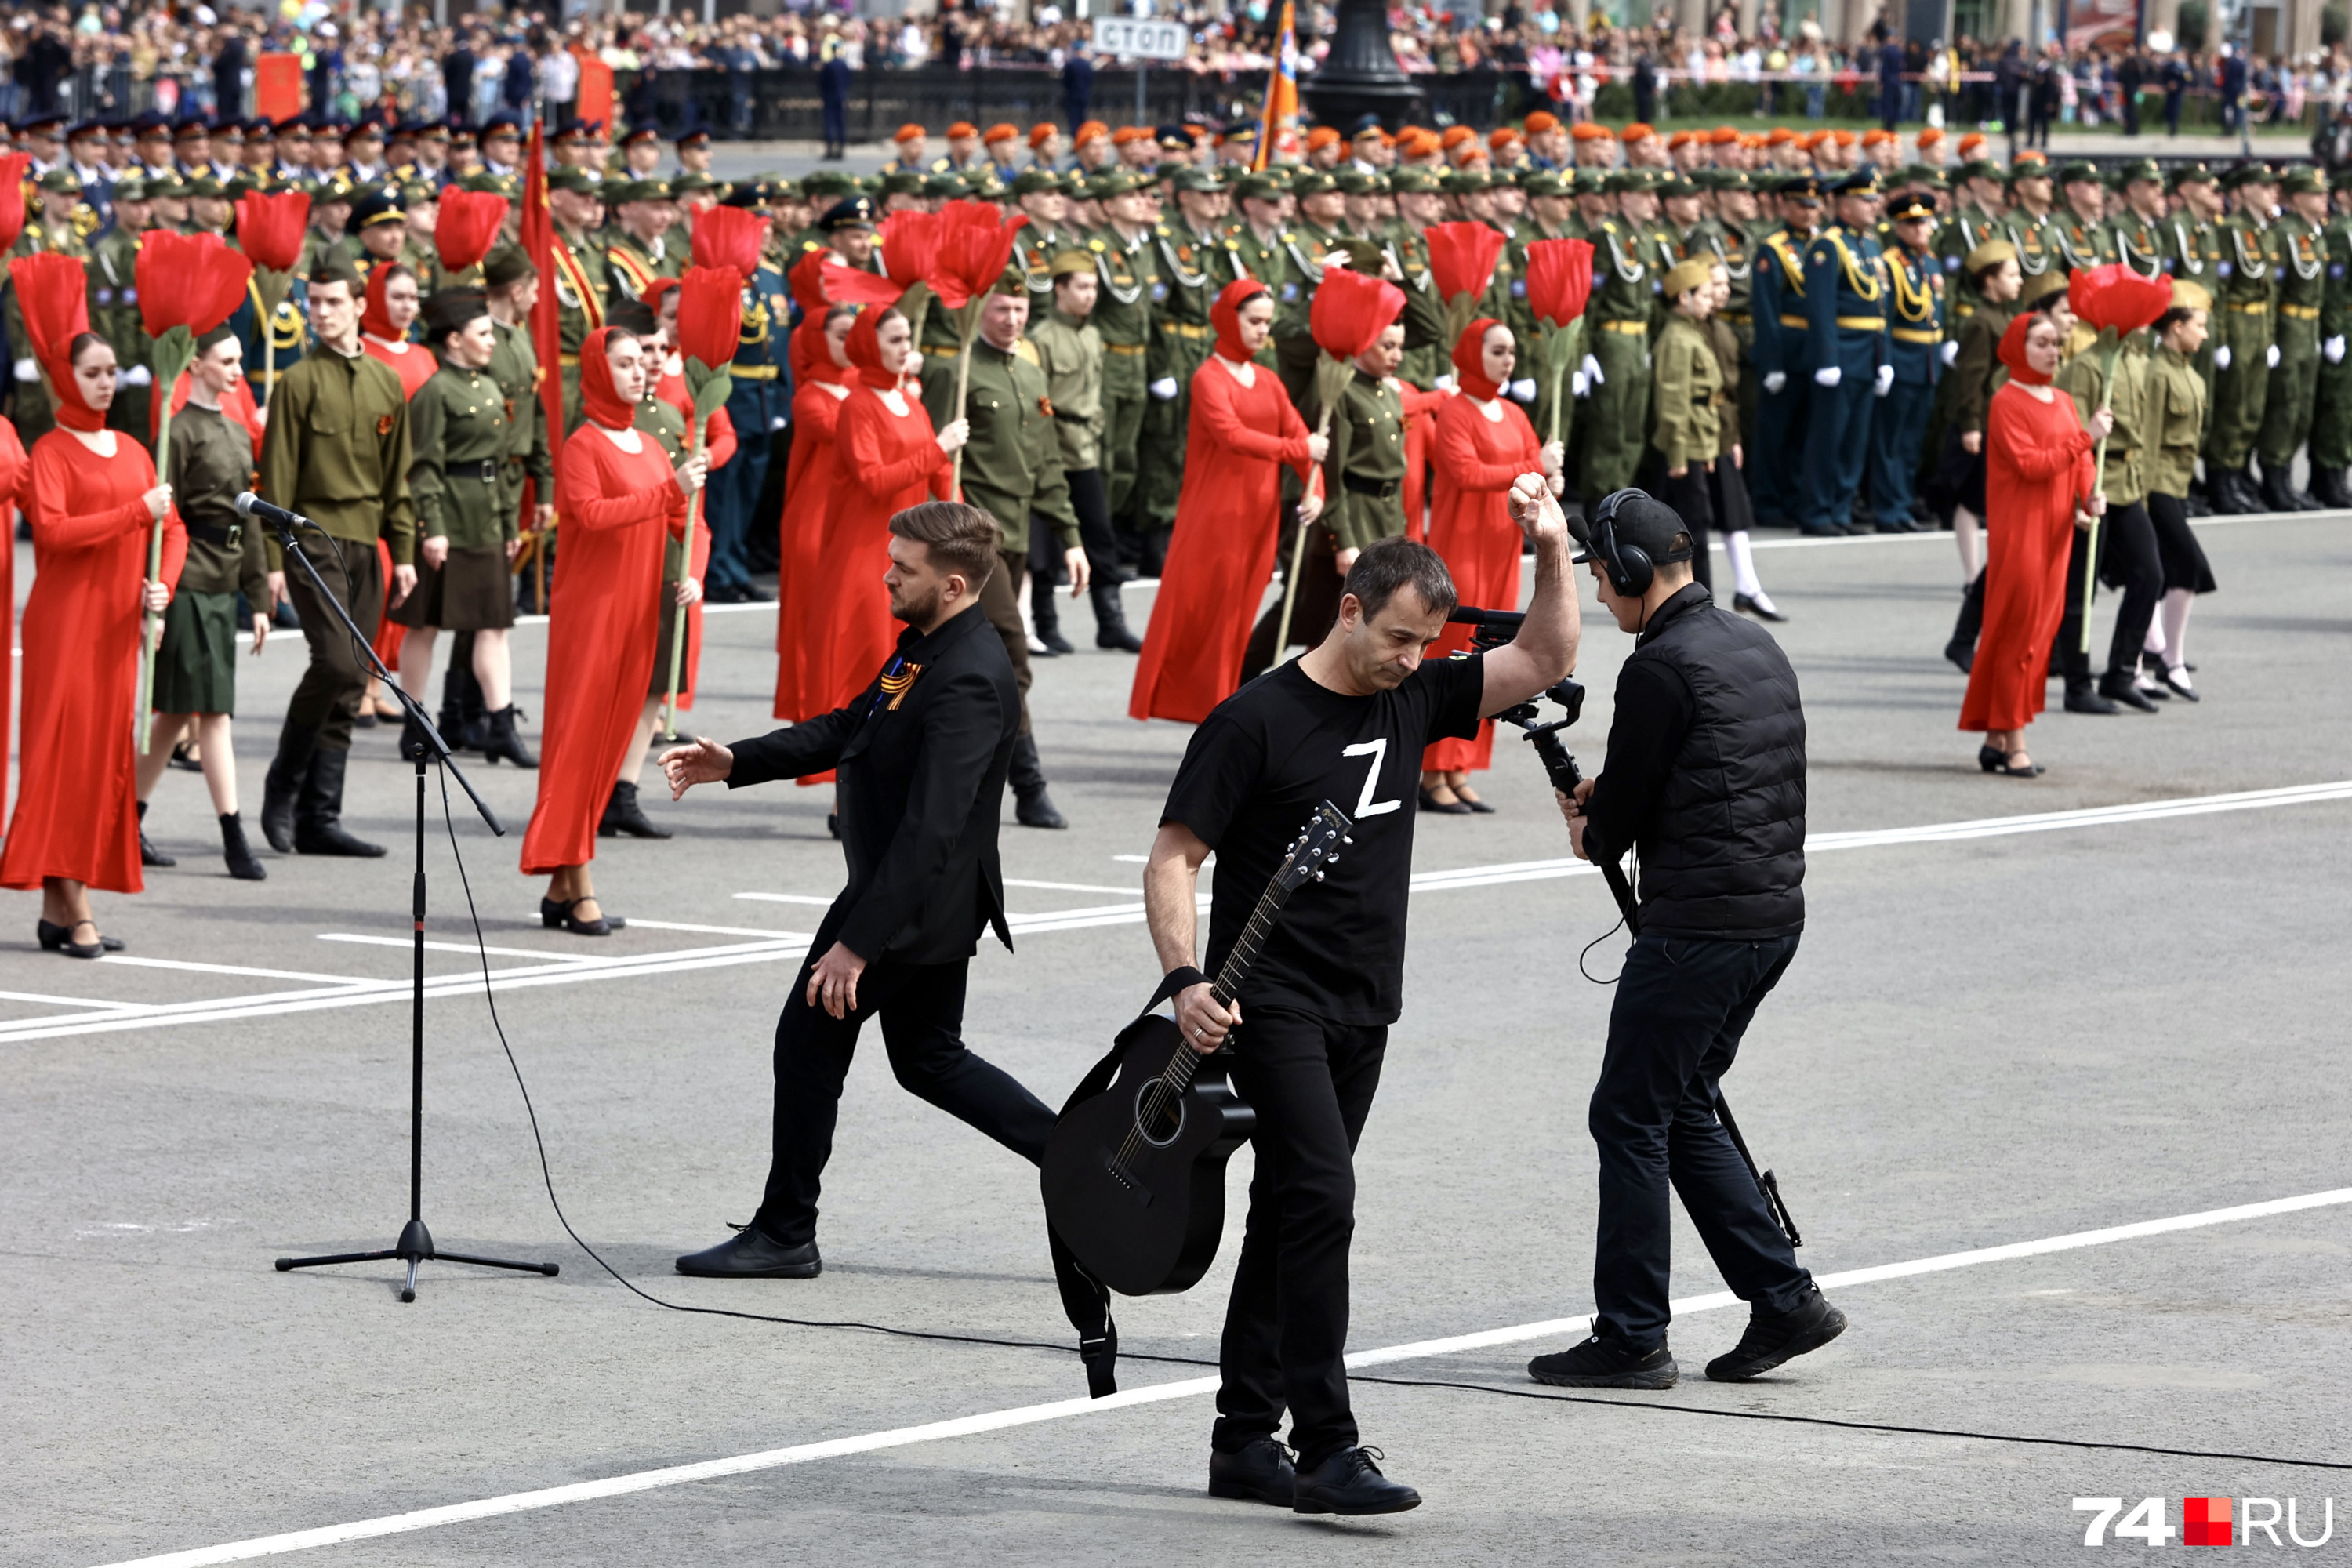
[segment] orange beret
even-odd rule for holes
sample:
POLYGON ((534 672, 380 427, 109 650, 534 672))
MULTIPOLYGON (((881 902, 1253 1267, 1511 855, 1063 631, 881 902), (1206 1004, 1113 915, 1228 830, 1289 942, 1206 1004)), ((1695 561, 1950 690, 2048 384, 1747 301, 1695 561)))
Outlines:
POLYGON ((1508 144, 1517 142, 1522 140, 1519 132, 1508 127, 1502 127, 1496 130, 1489 134, 1487 141, 1490 147, 1498 150, 1508 144))
POLYGON ((1852 146, 1856 142, 1853 133, 1848 131, 1841 129, 1830 132, 1836 145, 1843 147, 1852 146))
POLYGON ((1423 128, 1408 122, 1401 127, 1395 136, 1399 140, 1409 140, 1435 134, 1423 128))
POLYGON ((927 136, 926 129, 919 124, 909 122, 901 125, 894 134, 894 142, 901 142, 927 136))
POLYGON ((1019 139, 1020 133, 1016 127, 1009 123, 1001 122, 988 128, 983 137, 984 142, 992 145, 1000 142, 1015 141, 1019 139))
POLYGON ((1457 124, 1446 129, 1440 139, 1440 148, 1449 151, 1462 143, 1475 139, 1475 132, 1466 126, 1457 124))
POLYGON ((950 139, 969 139, 978 136, 979 132, 976 127, 970 122, 959 121, 950 124, 946 133, 950 139))
POLYGON ((1114 146, 1125 146, 1136 141, 1150 139, 1152 132, 1145 128, 1129 125, 1118 128, 1109 134, 1114 146))
POLYGON ((1538 110, 1528 115, 1524 121, 1525 132, 1530 136, 1542 133, 1557 129, 1559 123, 1556 116, 1545 111, 1538 110))
POLYGON ((1306 145, 1309 152, 1336 144, 1340 141, 1339 133, 1334 128, 1328 126, 1317 126, 1308 132, 1306 141, 1306 145))
POLYGON ((1707 135, 1711 144, 1719 146, 1740 144, 1743 141, 1742 134, 1730 125, 1718 128, 1707 135))
POLYGON ((1797 140, 1797 134, 1787 127, 1776 127, 1767 134, 1765 139, 1767 146, 1780 146, 1797 140))
POLYGON ((1034 150, 1045 146, 1056 133, 1056 127, 1050 122, 1038 122, 1031 130, 1028 136, 1028 143, 1034 150))
POLYGON ((1692 139, 1692 132, 1686 130, 1680 130, 1672 133, 1668 139, 1668 146, 1670 150, 1687 144, 1692 139))
POLYGON ((2016 154, 2012 161, 2012 174, 2016 173, 2028 164, 2046 164, 2048 161, 2046 155, 2037 150, 2028 149, 2016 154))
POLYGON ((1421 130, 1401 139, 1406 156, 1415 158, 1425 157, 1441 151, 1438 140, 1432 132, 1421 130))
POLYGON ((1083 143, 1090 140, 1109 136, 1108 127, 1101 121, 1089 120, 1082 123, 1074 134, 1074 142, 1083 143))
POLYGON ((1960 151, 1964 155, 1972 149, 1983 146, 1986 142, 1986 137, 1980 133, 1971 132, 1961 138, 1958 145, 1960 151))
POLYGON ((1622 140, 1627 142, 1632 142, 1655 134, 1654 127, 1644 122, 1635 121, 1627 124, 1619 134, 1622 140))
POLYGON ((1735 139, 1739 146, 1745 150, 1753 151, 1760 150, 1768 146, 1768 137, 1763 133, 1735 133, 1735 139))
POLYGON ((1485 166, 1490 163, 1486 149, 1474 146, 1470 153, 1461 160, 1462 167, 1466 169, 1473 165, 1485 166))
POLYGON ((1615 140, 1614 133, 1606 127, 1591 121, 1580 121, 1574 124, 1571 131, 1571 139, 1579 141, 1615 140))
POLYGON ((1864 132, 1861 138, 1862 145, 1868 146, 1885 142, 1893 142, 1897 139, 1893 132, 1874 128, 1864 132))
POLYGON ((1917 133, 1916 142, 1922 146, 1943 141, 1945 133, 1940 129, 1929 127, 1922 130, 1917 133))

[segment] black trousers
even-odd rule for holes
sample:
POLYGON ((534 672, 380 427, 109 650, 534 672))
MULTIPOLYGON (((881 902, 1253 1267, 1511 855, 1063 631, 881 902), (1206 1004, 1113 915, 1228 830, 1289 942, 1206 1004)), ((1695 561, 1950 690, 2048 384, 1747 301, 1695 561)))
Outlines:
MULTIPOLYGON (((1337 571, 1336 536, 1318 522, 1310 526, 1286 641, 1286 647, 1316 647, 1336 623, 1345 579, 1337 571)), ((1275 647, 1280 629, 1282 605, 1278 599, 1262 614, 1246 646, 1242 679, 1244 683, 1278 663, 1284 650, 1275 647)), ((1286 591, 1297 526, 1295 506, 1286 502, 1284 512, 1289 526, 1278 542, 1278 573, 1286 591)))
POLYGON ((1664 1341, 1669 1321, 1670 1184, 1732 1291, 1764 1313, 1782 1312, 1797 1305, 1812 1282, 1769 1212, 1759 1186, 1714 1113, 1716 1091, 1756 1010, 1786 970, 1799 945, 1796 936, 1751 942, 1646 934, 1634 940, 1617 986, 1601 1072, 1589 1105, 1589 1126, 1599 1150, 1600 1209, 1594 1282, 1598 1331, 1643 1352, 1664 1341))
MULTIPOLYGON (((2123 592, 2105 666, 2108 673, 2126 673, 2136 668, 2149 625, 2161 600, 2164 583, 2156 533, 2145 503, 2112 509, 2099 521, 2096 568, 2100 581, 2123 592)), ((2070 554, 2067 603, 2053 658, 2070 689, 2088 685, 2092 679, 2090 655, 2082 643, 2084 573, 2088 565, 2084 531, 2077 530, 2070 554)))
POLYGON ((1712 593, 1710 531, 1715 521, 1710 471, 1694 463, 1678 478, 1666 473, 1660 462, 1656 475, 1659 499, 1675 512, 1691 536, 1693 550, 1691 565, 1696 581, 1712 593))
POLYGON ((840 1095, 864 1021, 878 1015, 886 1049, 899 1085, 1033 1163, 1040 1163, 1055 1114, 1009 1075, 970 1051, 960 1038, 968 960, 936 965, 897 962, 887 952, 867 965, 859 979, 856 1007, 840 1020, 806 1002, 807 984, 817 959, 835 944, 839 921, 830 917, 822 924, 780 1016, 774 1038, 774 1100, 772 1165, 756 1223, 766 1235, 782 1245, 797 1246, 814 1237, 822 1173, 830 1156, 840 1095))
MULTIPOLYGON (((1092 584, 1116 586, 1118 570, 1115 539, 1108 516, 1106 483, 1100 468, 1066 470, 1073 510, 1079 524, 1079 542, 1087 557, 1092 584)), ((1068 581, 1064 561, 1064 547, 1054 532, 1033 519, 1028 566, 1031 582, 1031 619, 1041 637, 1058 628, 1058 605, 1050 589, 1068 581)))
POLYGON ((1388 1029, 1335 1024, 1301 1012, 1249 1007, 1234 1038, 1233 1084, 1258 1115, 1253 1143, 1256 1160, 1243 1243, 1223 1333, 1214 1447, 1232 1453, 1278 1429, 1286 1405, 1293 1418, 1289 1439, 1306 1467, 1358 1442, 1343 1364, 1349 1317, 1348 1261, 1356 1191, 1351 1160, 1378 1086, 1388 1029))
MULTIPOLYGON (((348 751, 357 707, 367 687, 366 661, 343 625, 297 562, 286 563, 287 594, 298 610, 310 660, 289 700, 282 738, 310 734, 318 748, 348 751)), ((364 635, 373 636, 381 618, 385 593, 376 544, 308 531, 297 535, 298 547, 364 635)))

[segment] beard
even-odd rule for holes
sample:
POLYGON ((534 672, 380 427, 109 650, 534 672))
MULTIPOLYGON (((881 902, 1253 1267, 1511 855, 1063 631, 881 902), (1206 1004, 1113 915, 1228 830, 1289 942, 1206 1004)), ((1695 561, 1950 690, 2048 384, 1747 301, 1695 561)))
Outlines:
POLYGON ((921 625, 935 618, 940 607, 941 593, 936 585, 924 589, 918 589, 908 584, 891 591, 889 605, 890 613, 895 618, 910 625, 921 625))

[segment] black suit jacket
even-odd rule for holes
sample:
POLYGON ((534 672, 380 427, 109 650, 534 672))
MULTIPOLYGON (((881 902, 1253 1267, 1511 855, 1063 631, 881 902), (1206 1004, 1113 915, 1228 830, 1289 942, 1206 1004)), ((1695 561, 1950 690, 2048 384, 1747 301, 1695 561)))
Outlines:
POLYGON ((926 636, 906 628, 892 659, 854 702, 814 721, 734 743, 730 789, 837 769, 839 825, 849 879, 826 917, 842 944, 870 963, 887 952, 908 963, 941 963, 971 957, 982 931, 992 926, 1009 950, 997 844, 1003 796, 1020 719, 1019 689, 1001 639, 975 605, 926 636), (909 668, 917 671, 901 690, 890 690, 909 668))

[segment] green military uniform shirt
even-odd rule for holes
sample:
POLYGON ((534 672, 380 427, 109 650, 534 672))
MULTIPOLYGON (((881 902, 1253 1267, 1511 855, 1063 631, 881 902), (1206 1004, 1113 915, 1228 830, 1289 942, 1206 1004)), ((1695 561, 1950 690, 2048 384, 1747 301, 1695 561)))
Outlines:
POLYGON ((2054 211, 2044 231, 2058 264, 2070 274, 2117 261, 2118 256, 2114 230, 2103 221, 2086 222, 2070 208, 2054 211))
MULTIPOLYGON (((1361 549, 1380 540, 1404 533, 1401 488, 1406 472, 1402 398, 1394 385, 1357 368, 1329 424, 1330 447, 1326 460, 1326 508, 1321 521, 1333 533, 1338 550, 1361 549)), ((1319 416, 1318 409, 1309 419, 1310 427, 1319 416)))
POLYGON ((2147 485, 2149 491, 2176 498, 2185 497, 2194 475, 2206 415, 2206 386, 2200 373, 2189 358, 2160 346, 2149 359, 2147 381, 2143 404, 2144 438, 2148 444, 2147 485))
POLYGON ((498 342, 487 372, 499 387, 507 408, 507 444, 500 473, 500 507, 509 515, 519 515, 524 480, 535 481, 535 500, 541 504, 552 503, 553 473, 544 403, 538 394, 540 372, 535 347, 527 324, 508 324, 492 319, 498 342))
POLYGON ((515 510, 500 506, 500 477, 511 442, 506 398, 497 381, 486 371, 445 364, 419 390, 410 404, 411 440, 410 486, 419 539, 445 538, 453 550, 478 550, 514 540, 520 535, 515 510))
POLYGON ((1724 380, 1713 344, 1698 324, 1679 314, 1668 318, 1654 343, 1652 366, 1653 419, 1650 444, 1662 456, 1664 467, 1670 471, 1712 462, 1731 442, 1726 438, 1720 406, 1724 399, 1724 380))
POLYGON ((1965 266, 1967 257, 1985 243, 2004 237, 1999 222, 1986 210, 1973 202, 1961 204, 1936 236, 1935 251, 1955 293, 1952 310, 1947 313, 1947 336, 1956 340, 1961 324, 1978 307, 1980 299, 1965 266))
MULTIPOLYGON (((1036 360, 1034 349, 1021 342, 1009 353, 978 338, 974 343, 961 417, 970 420, 971 435, 961 458, 963 499, 992 513, 1003 531, 1002 550, 1017 557, 1026 557, 1032 512, 1048 523, 1066 548, 1078 544, 1077 523, 1069 496, 1045 374, 1036 360)), ((957 367, 953 361, 930 360, 923 367, 923 402, 936 426, 943 426, 960 416, 953 408, 957 367)))
POLYGON ((2021 205, 2011 209, 2002 222, 2002 232, 2017 248, 2021 270, 2029 278, 2042 274, 2059 260, 2050 231, 2058 219, 2055 211, 2038 217, 2021 205))
MULTIPOLYGON (((306 515, 331 536, 350 542, 387 541, 395 566, 415 563, 415 519, 408 482, 410 437, 407 406, 397 374, 365 353, 347 356, 322 346, 283 374, 270 399, 260 468, 259 494, 280 507, 306 515)), ((266 543, 271 571, 283 569, 282 550, 274 537, 266 543)))
POLYGON ((1099 469, 1103 425, 1102 384, 1103 343, 1092 322, 1076 321, 1057 310, 1049 310, 1042 320, 1032 320, 1027 335, 1045 374, 1063 467, 1066 472, 1099 469))
POLYGON ((2166 270, 2164 224, 2161 219, 2147 219, 2127 207, 2109 227, 2113 246, 2112 258, 2131 268, 2134 273, 2144 278, 2160 277, 2166 270))
POLYGON ((2096 352, 2078 352, 2061 367, 2053 384, 2071 397, 2086 427, 2093 414, 2102 405, 2110 407, 2115 423, 2107 438, 2099 485, 2111 510, 2141 503, 2148 493, 2147 403, 2148 380, 2147 359, 2136 332, 2116 357, 2111 386, 2100 371, 2096 352))
POLYGON ((179 583, 181 591, 222 594, 243 592, 257 612, 268 605, 264 529, 241 518, 235 509, 234 499, 254 482, 253 440, 245 426, 215 409, 205 409, 193 401, 173 416, 167 480, 173 487, 175 506, 188 530, 188 552, 179 583))

